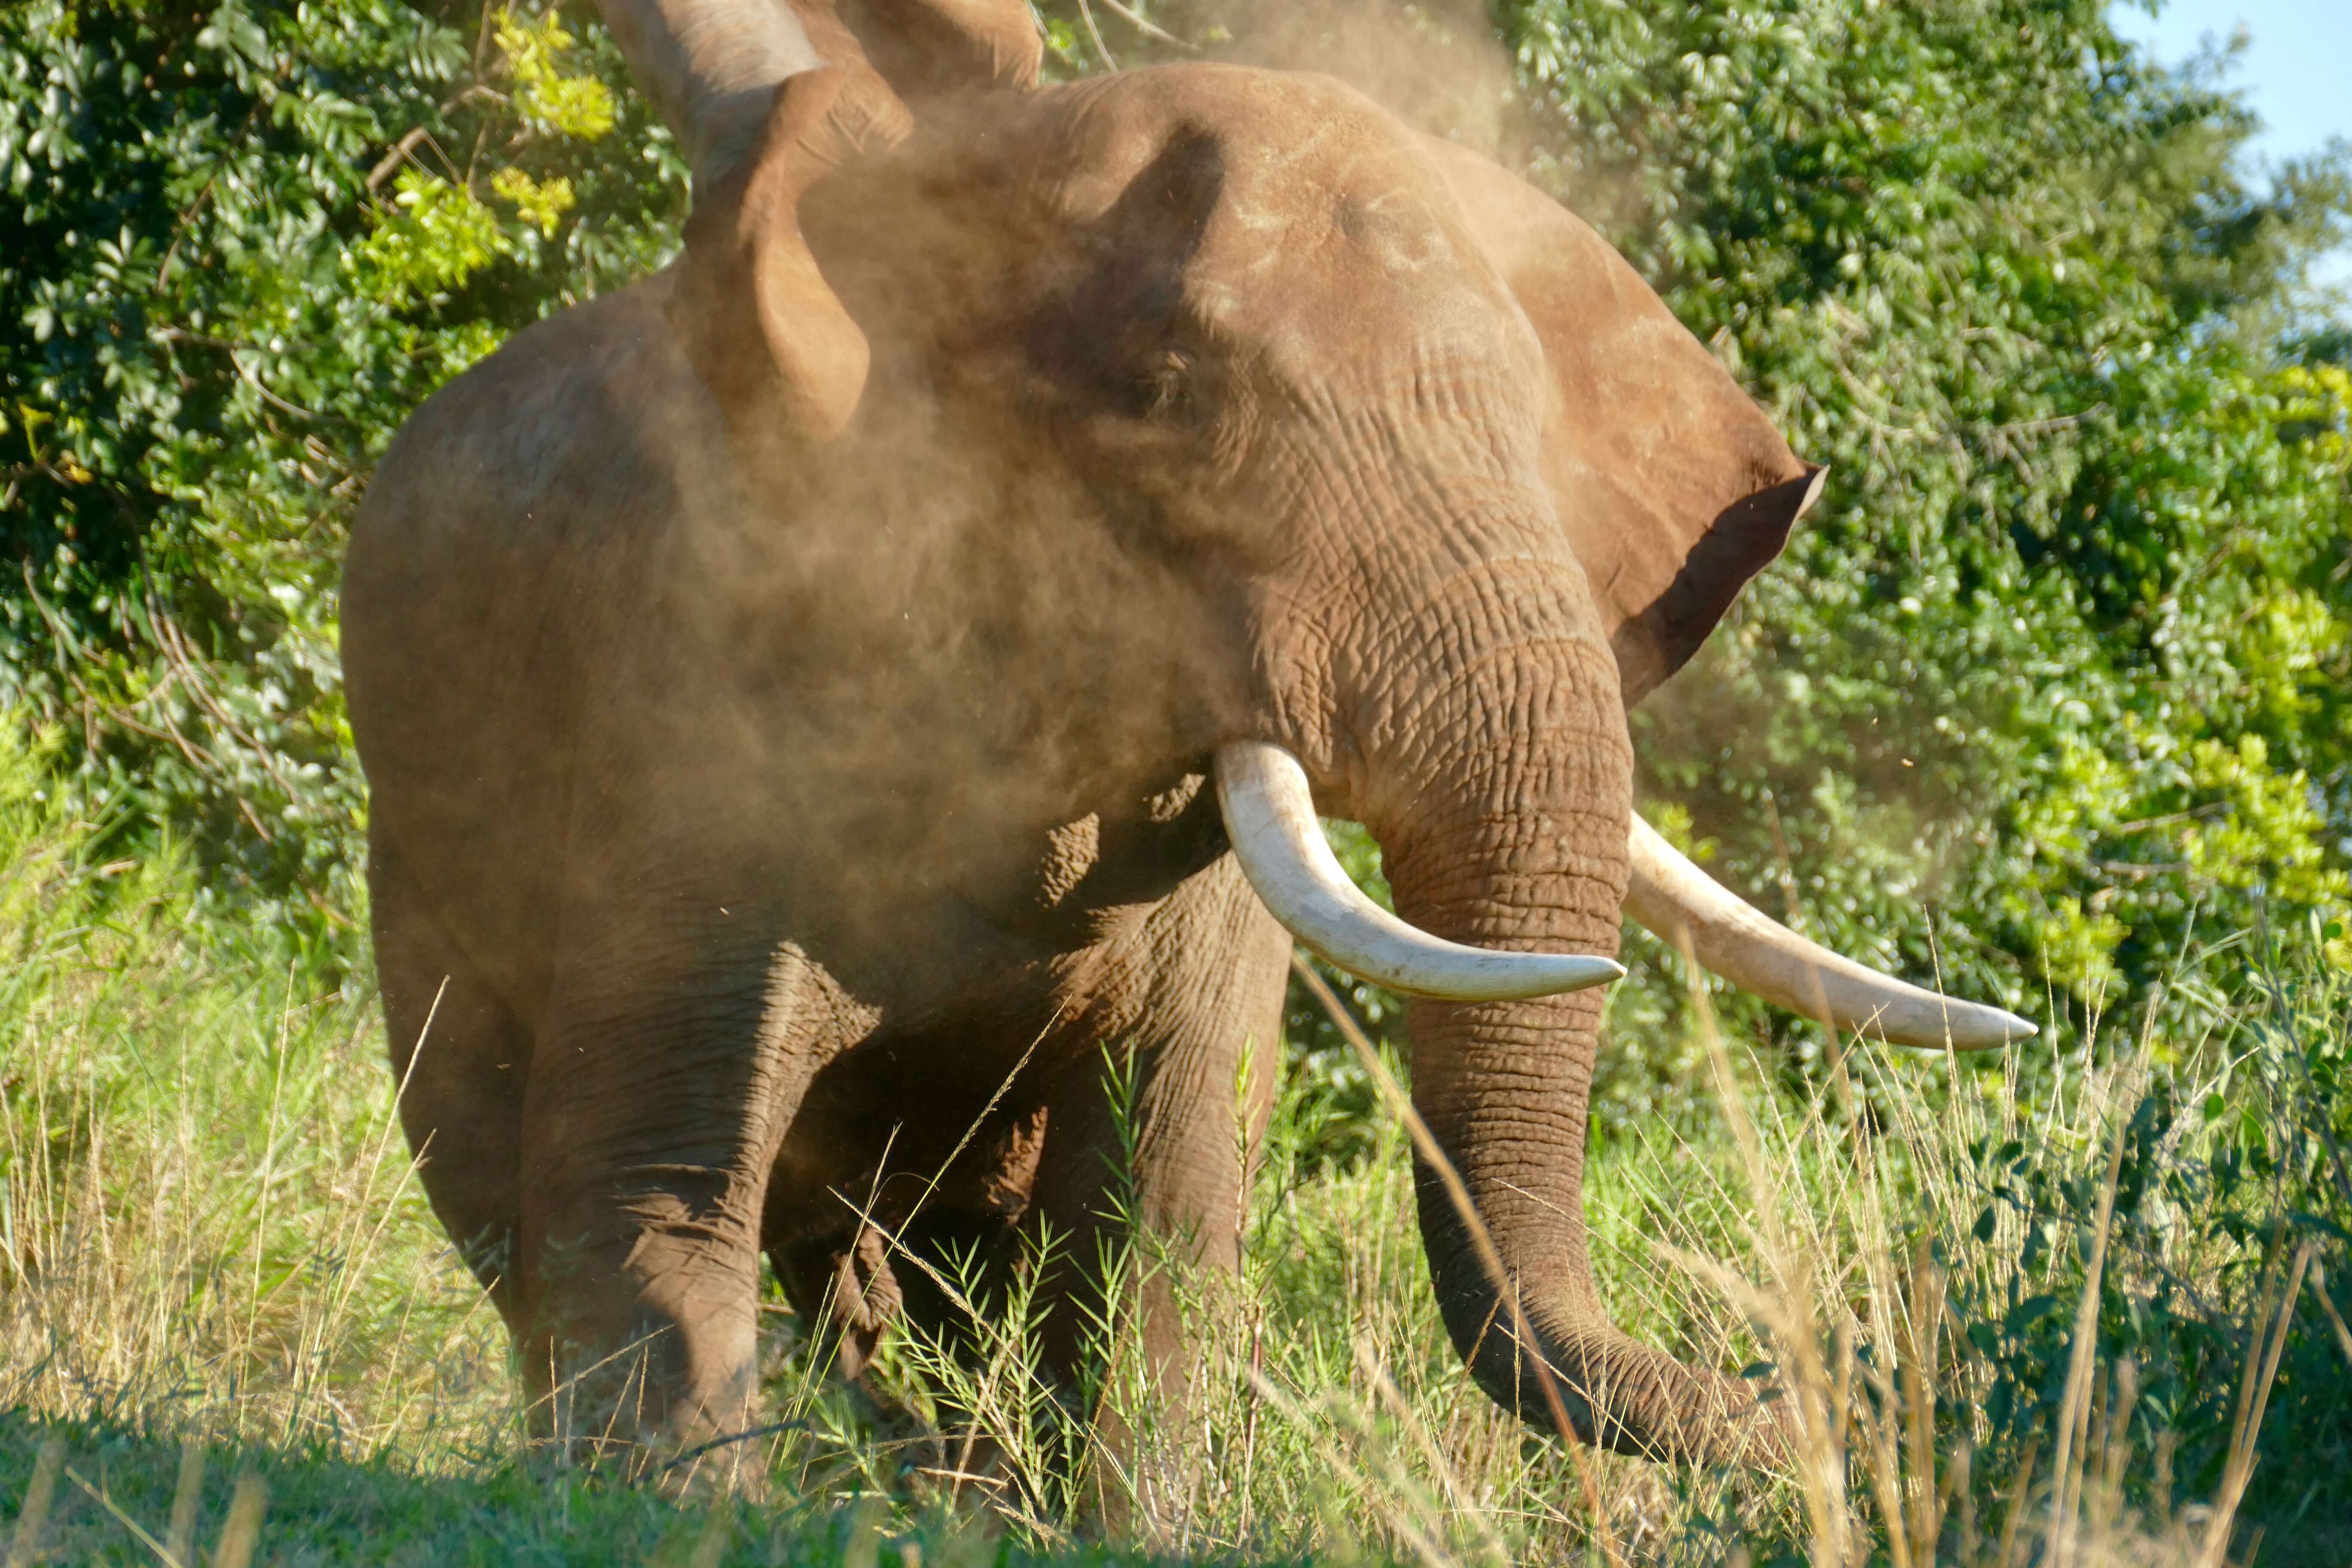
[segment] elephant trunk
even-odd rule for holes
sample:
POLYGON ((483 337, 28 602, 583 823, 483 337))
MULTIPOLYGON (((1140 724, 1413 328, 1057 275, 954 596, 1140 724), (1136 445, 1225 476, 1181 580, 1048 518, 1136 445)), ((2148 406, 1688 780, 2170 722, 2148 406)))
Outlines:
MULTIPOLYGON (((1362 816, 1381 843, 1398 915, 1418 930, 1479 948, 1613 955, 1627 883, 1632 759, 1613 658, 1600 637, 1580 570, 1519 559, 1475 568, 1442 595, 1456 611, 1436 618, 1449 628, 1402 697, 1367 705, 1370 721, 1360 726, 1362 816)), ((1757 1458, 1779 1449, 1778 1434, 1748 1386, 1637 1344, 1610 1326, 1592 1276, 1581 1196, 1589 1104, 1604 993, 1590 990, 1521 1000, 1468 1001, 1420 997, 1410 1003, 1415 1106, 1458 1176, 1493 1247, 1482 1247, 1448 1184, 1424 1164, 1416 1169, 1420 1222, 1445 1323, 1468 1368, 1497 1402, 1547 1426, 1563 1416, 1580 1439, 1653 1458, 1719 1461, 1757 1458)))

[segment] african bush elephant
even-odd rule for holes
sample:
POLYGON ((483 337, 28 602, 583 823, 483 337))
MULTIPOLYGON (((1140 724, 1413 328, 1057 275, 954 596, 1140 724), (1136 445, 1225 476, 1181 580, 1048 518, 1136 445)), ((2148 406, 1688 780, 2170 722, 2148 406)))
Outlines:
MULTIPOLYGON (((1104 1052, 1131 1053, 1133 1212, 1211 1266, 1235 1259, 1235 1198, 1264 1114, 1293 937, 1357 973, 1413 993, 1414 1102, 1481 1216, 1534 1338, 1525 1342, 1434 1173, 1420 1169, 1421 1222, 1447 1327, 1483 1386, 1542 1423, 1541 1375, 1579 1437, 1661 1458, 1769 1456, 1779 1441, 1748 1385, 1642 1347, 1612 1329, 1588 1267, 1580 1192, 1588 1089, 1622 909, 1774 1000, 1914 1043, 1982 1046, 2032 1032, 2009 1014, 1937 998, 1824 953, 1725 894, 1633 816, 1626 709, 1689 657, 1821 483, 1627 265, 1538 192, 1325 78, 1192 63, 1040 88, 1037 42, 1020 0, 870 0, 854 14, 743 0, 604 0, 614 35, 692 156, 697 193, 683 257, 657 276, 533 326, 427 403, 383 461, 351 542, 342 623, 352 716, 371 783, 373 924, 404 1120, 436 1210, 493 1295, 541 1393, 590 1400, 632 1442, 695 1443, 751 1424, 761 1253, 855 1373, 891 1315, 946 1310, 905 1257, 1055 1226, 1078 1259, 1105 1226, 1114 1135, 1104 1052), (1365 901, 1321 848, 1315 808, 1365 822, 1382 847, 1398 919, 1365 901)), ((1081 1303, 1113 1286, 1074 1265, 1056 1279, 1048 1354, 1076 1376, 1081 1303)), ((1166 1365, 1178 1331, 1165 1293, 1144 1287, 1142 1342, 1166 1365)))

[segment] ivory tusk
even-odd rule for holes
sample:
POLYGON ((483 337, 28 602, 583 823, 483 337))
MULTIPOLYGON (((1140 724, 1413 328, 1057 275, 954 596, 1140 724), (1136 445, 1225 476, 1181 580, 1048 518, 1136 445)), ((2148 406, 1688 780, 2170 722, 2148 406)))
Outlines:
POLYGON ((1899 1044, 1958 1050, 1992 1049, 2039 1032, 2030 1021, 1999 1008, 1952 999, 1884 975, 1820 946, 1772 920, 1727 890, 1666 842, 1637 815, 1633 817, 1629 837, 1632 873, 1625 906, 1628 914, 1673 946, 1684 945, 1699 964, 1756 995, 1790 1011, 1899 1044))
POLYGON ((1304 768, 1286 749, 1264 742, 1241 742, 1221 747, 1215 760, 1217 791, 1228 835, 1244 873, 1275 918, 1307 950, 1349 973, 1391 990, 1441 999, 1487 1002, 1517 1000, 1584 989, 1614 981, 1625 973, 1616 961, 1596 955, 1507 952, 1468 947, 1419 931, 1371 901, 1347 878, 1321 833, 1304 768))

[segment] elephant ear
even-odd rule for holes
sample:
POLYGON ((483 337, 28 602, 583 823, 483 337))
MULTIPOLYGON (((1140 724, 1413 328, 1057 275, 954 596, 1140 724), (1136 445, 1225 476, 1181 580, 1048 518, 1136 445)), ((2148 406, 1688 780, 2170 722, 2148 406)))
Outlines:
POLYGON ((778 437, 814 445, 831 440, 849 423, 862 394, 870 359, 866 338, 825 279, 799 225, 800 201, 820 179, 854 157, 895 145, 910 128, 906 109, 869 69, 829 66, 788 77, 777 87, 753 152, 698 197, 686 227, 686 246, 668 313, 686 352, 738 439, 759 447, 778 437))
POLYGON ((1541 193, 1482 157, 1442 142, 1433 145, 1473 231, 1534 327, 1546 360, 1543 475, 1593 593, 1616 656, 1629 708, 1678 669, 1697 650, 1747 581, 1780 553, 1794 523, 1818 495, 1825 470, 1799 460, 1759 407, 1624 260, 1589 227, 1541 193))
POLYGON ((926 96, 953 89, 1034 86, 1042 48, 1027 0, 597 0, 597 5, 635 77, 690 155, 696 200, 667 310, 673 330, 747 456, 771 449, 775 437, 823 443, 845 428, 859 401, 871 358, 866 339, 824 276, 800 226, 801 199, 833 169, 904 141, 914 124, 904 95, 926 96))

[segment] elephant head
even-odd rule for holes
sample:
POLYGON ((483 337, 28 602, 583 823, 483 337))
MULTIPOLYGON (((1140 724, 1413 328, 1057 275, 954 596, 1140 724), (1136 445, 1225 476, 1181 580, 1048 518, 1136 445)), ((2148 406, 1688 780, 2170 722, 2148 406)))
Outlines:
MULTIPOLYGON (((737 0, 605 0, 614 31, 694 155, 698 200, 670 317, 750 470, 843 497, 887 490, 876 469, 929 466, 971 493, 966 525, 1056 529, 1064 548, 1150 586, 1119 618, 1147 624, 1097 679, 1110 699, 1156 685, 1141 744, 1152 763, 1213 756, 1230 846, 1271 911, 1307 946, 1350 972, 1412 994, 1415 1104, 1491 1237, 1502 1282, 1434 1171, 1422 1171, 1422 1225, 1446 1325, 1482 1385, 1538 1421, 1555 1408, 1583 1439, 1655 1457, 1739 1457, 1774 1446, 1749 1389, 1637 1344, 1611 1328, 1589 1266, 1580 1186, 1591 1070, 1623 912, 1689 946, 1702 962, 1783 1005, 1898 1041, 1969 1048, 2031 1034, 2022 1019, 1925 994, 1825 953, 1718 889, 1633 816, 1626 708, 1689 658, 1748 578, 1773 557, 1822 481, 1634 273, 1581 224, 1495 165, 1417 134, 1358 94, 1324 78, 1188 64, 1038 89, 1025 6, 986 0, 874 0, 854 12, 737 0), (1316 809, 1364 821, 1382 847, 1396 915, 1370 905, 1321 847, 1316 809)), ((1135 628, 1088 624, 1080 635, 1115 641, 1135 628)))

